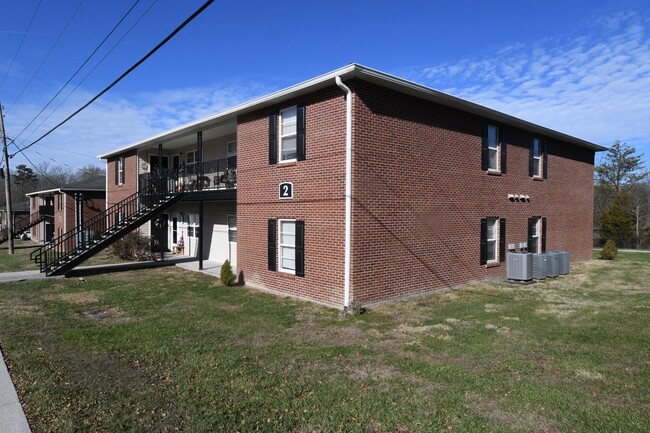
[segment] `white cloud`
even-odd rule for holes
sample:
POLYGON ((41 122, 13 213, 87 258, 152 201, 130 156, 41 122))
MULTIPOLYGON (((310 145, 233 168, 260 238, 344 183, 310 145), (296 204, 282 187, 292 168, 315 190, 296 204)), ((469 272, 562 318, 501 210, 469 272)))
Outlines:
POLYGON ((413 72, 409 78, 435 88, 527 120, 606 146, 616 139, 627 141, 650 158, 650 40, 648 33, 649 23, 636 15, 628 13, 597 20, 592 27, 582 30, 580 35, 566 35, 542 40, 532 46, 517 44, 505 47, 490 56, 434 66, 413 72))

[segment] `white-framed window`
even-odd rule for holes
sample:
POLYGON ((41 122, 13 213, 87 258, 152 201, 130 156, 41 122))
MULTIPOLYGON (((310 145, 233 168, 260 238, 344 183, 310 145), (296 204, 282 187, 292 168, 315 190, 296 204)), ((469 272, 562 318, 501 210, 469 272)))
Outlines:
POLYGON ((531 253, 541 253, 541 244, 540 240, 541 236, 541 218, 535 218, 534 223, 531 228, 533 229, 530 236, 529 243, 527 247, 527 251, 531 253))
POLYGON ((125 157, 122 156, 117 158, 117 181, 118 185, 123 185, 125 181, 125 157))
POLYGON ((532 175, 535 177, 542 177, 542 143, 540 138, 536 137, 532 139, 532 148, 533 166, 532 175))
POLYGON ((195 163, 197 160, 197 151, 195 150, 191 151, 188 151, 186 154, 186 163, 187 165, 195 163))
POLYGON ((498 228, 498 218, 487 218, 487 257, 487 262, 489 263, 498 262, 498 241, 499 237, 498 228))
POLYGON ((488 171, 500 171, 500 154, 499 131, 499 127, 492 125, 488 125, 487 130, 488 163, 488 171))
POLYGON ((191 214, 187 214, 187 236, 190 237, 198 238, 200 234, 199 219, 199 215, 190 213, 191 214))
POLYGON ((280 111, 280 162, 291 162, 297 160, 297 106, 291 106, 280 111))
POLYGON ((228 215, 228 232, 229 242, 237 242, 237 232, 236 215, 228 215))
POLYGON ((296 227, 295 220, 279 220, 279 271, 295 274, 296 264, 295 246, 296 234, 296 227))
POLYGON ((227 143, 227 157, 237 156, 237 141, 231 141, 227 143))

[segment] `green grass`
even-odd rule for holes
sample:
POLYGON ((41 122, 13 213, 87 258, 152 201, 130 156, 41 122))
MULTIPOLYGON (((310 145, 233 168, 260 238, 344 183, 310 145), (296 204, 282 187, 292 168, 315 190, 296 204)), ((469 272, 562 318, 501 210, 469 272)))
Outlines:
POLYGON ((332 309, 236 287, 221 287, 213 277, 172 267, 76 279, 60 279, 0 285, 0 342, 34 432, 248 431, 327 432, 407 432, 459 431, 466 432, 562 431, 647 432, 650 419, 650 254, 620 254, 617 262, 595 261, 573 265, 571 275, 528 286, 481 283, 406 301, 373 307, 364 315, 344 318, 332 309))

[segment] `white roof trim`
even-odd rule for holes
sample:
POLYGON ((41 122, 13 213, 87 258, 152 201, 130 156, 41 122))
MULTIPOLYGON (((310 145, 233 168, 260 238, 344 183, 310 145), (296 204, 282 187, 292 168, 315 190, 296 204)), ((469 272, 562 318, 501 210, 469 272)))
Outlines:
POLYGON ((241 114, 275 104, 307 92, 311 92, 330 85, 335 86, 334 80, 338 75, 343 79, 349 79, 354 77, 375 83, 394 90, 432 101, 464 111, 479 115, 488 119, 535 132, 550 138, 554 138, 597 151, 606 150, 607 148, 515 117, 483 106, 392 75, 357 64, 353 63, 346 66, 316 77, 214 114, 163 132, 142 140, 98 156, 98 158, 103 159, 128 151, 156 144, 186 135, 234 118, 241 114))

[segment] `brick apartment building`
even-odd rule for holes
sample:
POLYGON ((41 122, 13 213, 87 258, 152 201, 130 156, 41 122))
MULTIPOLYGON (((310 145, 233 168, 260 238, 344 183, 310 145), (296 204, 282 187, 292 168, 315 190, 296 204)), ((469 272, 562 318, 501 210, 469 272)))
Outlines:
POLYGON ((44 212, 51 213, 52 217, 44 220, 31 228, 31 240, 40 243, 45 243, 54 240, 75 229, 80 218, 86 221, 105 211, 106 181, 105 176, 69 184, 61 187, 38 191, 26 194, 29 199, 31 217, 44 212))
POLYGON ((221 262, 229 258, 247 285, 339 307, 354 301, 369 303, 423 293, 476 280, 505 277, 505 253, 508 244, 527 243, 528 251, 569 250, 573 261, 591 258, 594 153, 605 148, 366 67, 353 64, 100 156, 107 161, 107 206, 115 205, 160 176, 171 178, 182 199, 139 228, 162 249, 177 249, 182 242, 182 253, 221 262))

